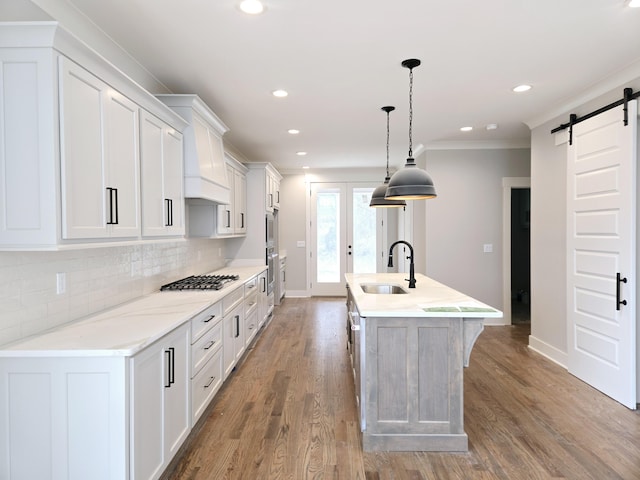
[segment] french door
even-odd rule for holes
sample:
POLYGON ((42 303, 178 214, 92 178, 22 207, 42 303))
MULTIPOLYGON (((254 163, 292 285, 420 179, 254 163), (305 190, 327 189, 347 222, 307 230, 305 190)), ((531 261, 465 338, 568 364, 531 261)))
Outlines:
POLYGON ((567 286, 568 338, 568 368, 571 373, 628 407, 636 409, 636 178, 637 104, 633 100, 629 105, 629 125, 624 127, 622 107, 613 109, 573 126, 573 145, 568 149, 567 196, 568 225, 567 238, 568 255, 567 286))
POLYGON ((310 250, 311 274, 310 288, 312 296, 344 296, 346 292, 345 273, 376 273, 378 258, 381 250, 379 209, 369 207, 371 195, 377 185, 370 183, 311 183, 311 246, 310 250))

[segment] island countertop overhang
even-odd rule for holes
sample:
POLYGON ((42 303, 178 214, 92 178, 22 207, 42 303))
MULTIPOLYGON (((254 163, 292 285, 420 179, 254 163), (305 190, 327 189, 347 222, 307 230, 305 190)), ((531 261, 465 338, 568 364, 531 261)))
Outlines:
POLYGON ((499 318, 503 316, 502 312, 469 296, 421 274, 416 274, 416 288, 410 289, 406 280, 407 273, 379 273, 361 274, 347 273, 345 277, 361 317, 432 317, 499 318), (363 284, 386 284, 400 286, 407 294, 383 294, 365 293, 361 286, 363 284))

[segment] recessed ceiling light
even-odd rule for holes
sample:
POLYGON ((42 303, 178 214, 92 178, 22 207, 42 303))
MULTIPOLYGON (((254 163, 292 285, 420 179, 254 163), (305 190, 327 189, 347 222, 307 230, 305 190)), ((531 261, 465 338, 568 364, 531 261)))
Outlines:
POLYGON ((531 89, 532 87, 532 86, 524 84, 523 85, 519 85, 513 88, 513 91, 517 93, 525 92, 531 89))
POLYGON ((305 169, 309 169, 309 166, 304 166, 301 168, 305 169))
POLYGON ((472 131, 473 129, 473 127, 469 126, 464 126, 466 127, 462 127, 461 126, 460 131, 465 132, 472 131))
POLYGON ((282 98, 288 96, 288 92, 284 90, 278 89, 280 90, 275 90, 272 92, 273 96, 280 98, 282 98))
POLYGON ((264 6, 261 1, 257 0, 243 0, 239 6, 242 12, 253 15, 261 14, 264 10, 264 6))
POLYGON ((300 133, 301 132, 297 129, 289 129, 288 132, 290 134, 295 135, 300 133))
POLYGON ((632 8, 636 8, 640 7, 640 0, 629 0, 628 6, 632 8))
POLYGON ((305 151, 300 151, 296 152, 296 155, 300 156, 304 156, 307 155, 307 152, 305 151))
POLYGON ((487 129, 485 130, 496 130, 498 127, 498 125, 494 123, 490 124, 487 124, 485 128, 487 129))

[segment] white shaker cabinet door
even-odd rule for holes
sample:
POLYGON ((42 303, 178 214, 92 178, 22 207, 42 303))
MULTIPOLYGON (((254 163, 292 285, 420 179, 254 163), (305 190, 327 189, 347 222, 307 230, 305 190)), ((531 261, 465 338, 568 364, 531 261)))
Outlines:
POLYGON ((163 137, 163 172, 164 176, 163 181, 165 196, 164 200, 165 206, 168 210, 167 215, 168 222, 167 229, 169 234, 174 235, 185 235, 185 230, 184 212, 185 210, 184 199, 183 154, 183 137, 181 133, 169 127, 165 131, 163 137))
POLYGON ((190 369, 189 365, 190 325, 185 324, 173 333, 165 344, 166 360, 165 366, 168 370, 167 381, 164 385, 164 415, 163 419, 164 429, 164 450, 166 467, 178 450, 190 432, 190 369))
POLYGON ((103 147, 103 137, 104 111, 103 92, 107 88, 106 84, 82 68, 67 59, 60 57, 60 135, 62 194, 62 213, 63 239, 98 238, 108 236, 107 217, 107 194, 105 180, 105 161, 103 147))
POLYGON ((246 183, 247 185, 246 177, 243 173, 233 169, 233 176, 229 179, 233 178, 233 200, 234 202, 233 209, 235 217, 234 228, 234 234, 246 234, 247 229, 246 196, 246 183))
POLYGON ((132 358, 131 390, 132 394, 131 406, 131 454, 130 463, 132 480, 155 480, 159 477, 186 438, 190 430, 189 417, 189 372, 188 359, 189 337, 189 324, 185 324, 132 358))
POLYGON ((107 216, 110 221, 110 237, 138 237, 140 232, 139 184, 139 109, 137 105, 122 95, 108 87, 105 97, 105 155, 107 170, 107 188, 112 189, 107 192, 108 196, 107 200, 109 209, 107 216))
POLYGON ((144 236, 156 236, 183 235, 185 230, 184 221, 183 168, 183 139, 181 134, 153 115, 143 110, 141 114, 140 132, 141 150, 142 196, 142 227, 144 236))

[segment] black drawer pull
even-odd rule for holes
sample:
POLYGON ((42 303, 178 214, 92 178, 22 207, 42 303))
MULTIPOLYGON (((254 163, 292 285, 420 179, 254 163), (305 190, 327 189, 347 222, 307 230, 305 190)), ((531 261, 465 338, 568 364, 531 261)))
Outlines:
POLYGON ((215 341, 211 341, 209 345, 206 347, 204 347, 204 350, 208 350, 209 349, 216 343, 215 341))
POLYGON ((214 376, 210 377, 210 380, 208 384, 204 385, 204 388, 209 388, 212 384, 215 381, 216 377, 212 377, 214 376))

